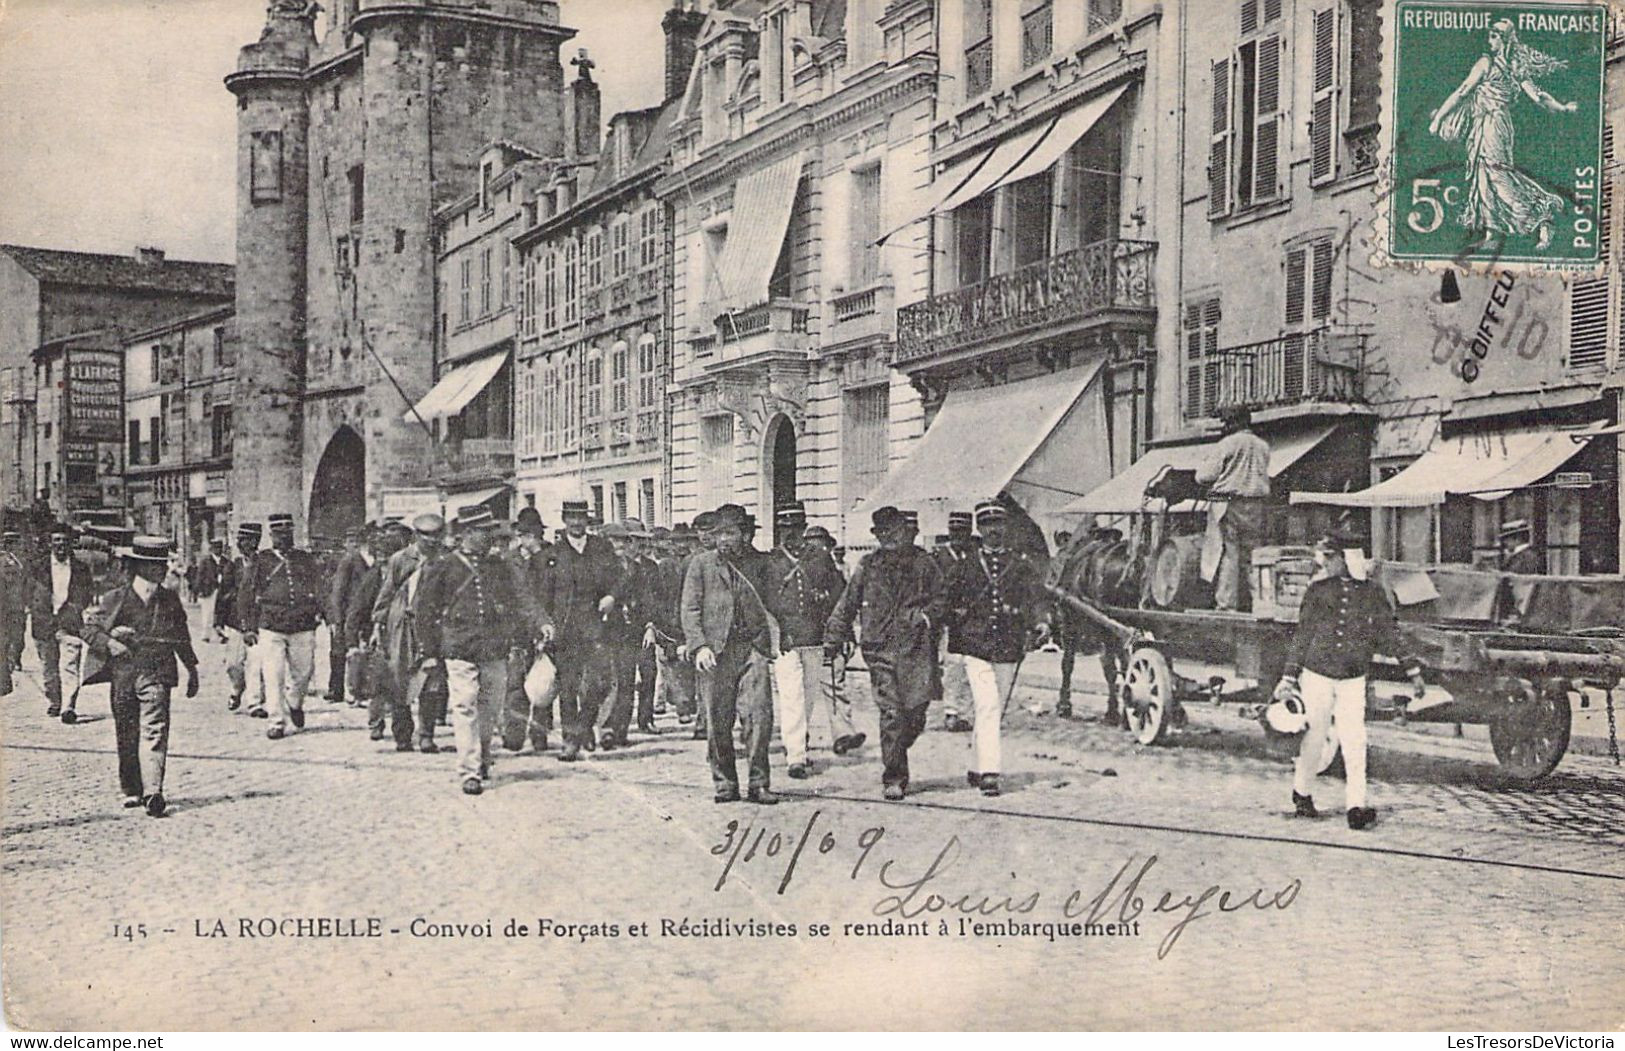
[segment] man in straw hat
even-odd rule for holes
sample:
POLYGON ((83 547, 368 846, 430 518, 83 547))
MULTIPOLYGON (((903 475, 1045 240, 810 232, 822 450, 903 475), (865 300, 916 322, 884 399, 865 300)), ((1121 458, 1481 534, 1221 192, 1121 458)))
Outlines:
POLYGON ((277 712, 265 735, 274 741, 305 726, 304 702, 306 690, 314 672, 315 628, 323 610, 321 572, 313 555, 295 547, 293 515, 284 513, 269 516, 272 548, 255 553, 241 599, 244 641, 259 648, 266 693, 277 712))
POLYGON ((513 650, 538 642, 551 624, 521 590, 511 564, 491 551, 499 523, 488 506, 479 504, 461 509, 456 520, 457 550, 429 566, 417 591, 414 606, 419 662, 424 671, 443 661, 445 668, 450 710, 458 754, 458 775, 464 794, 479 795, 490 772, 492 738, 506 697, 509 660, 513 650))
POLYGON ((1347 532, 1333 531, 1316 542, 1315 555, 1320 572, 1303 593, 1297 627, 1289 647, 1283 676, 1274 693, 1279 700, 1300 692, 1309 719, 1294 769, 1292 800, 1298 817, 1318 817, 1312 797, 1313 780, 1318 771, 1328 723, 1336 726, 1346 769, 1347 824, 1358 831, 1375 822, 1375 811, 1367 806, 1365 717, 1367 672, 1375 654, 1399 658, 1419 699, 1426 690, 1419 661, 1403 656, 1392 607, 1381 587, 1372 581, 1355 579, 1349 571, 1348 553, 1361 550, 1361 541, 1347 532))
POLYGON ((935 676, 937 628, 941 610, 941 573, 931 555, 912 544, 915 528, 904 513, 888 505, 872 512, 872 532, 881 546, 864 557, 830 615, 824 633, 825 655, 834 660, 851 636, 853 620, 861 615, 860 641, 880 717, 883 795, 888 800, 903 800, 909 783, 908 750, 923 731, 935 676))
POLYGON ((1026 554, 1007 545, 1008 509, 995 499, 977 504, 974 520, 982 541, 978 554, 954 564, 945 581, 947 618, 954 627, 950 635, 950 651, 960 654, 974 707, 973 764, 966 777, 985 796, 1000 795, 999 778, 1002 768, 1000 737, 1002 715, 1014 686, 1015 675, 1034 629, 1041 625, 1037 612, 1046 605, 1040 572, 1026 554))
POLYGON ((163 816, 166 806, 163 789, 169 732, 171 690, 179 683, 176 659, 187 668, 187 698, 198 693, 198 662, 190 639, 185 611, 178 595, 163 585, 171 547, 166 537, 136 536, 125 559, 131 573, 128 583, 102 595, 84 617, 85 642, 93 655, 110 663, 112 690, 111 704, 116 739, 120 785, 127 808, 142 806, 150 817, 163 816))

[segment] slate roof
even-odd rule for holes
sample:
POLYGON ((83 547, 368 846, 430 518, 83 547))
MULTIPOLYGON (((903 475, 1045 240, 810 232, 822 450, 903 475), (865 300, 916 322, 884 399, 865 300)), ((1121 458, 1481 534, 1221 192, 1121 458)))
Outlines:
POLYGON ((131 256, 88 253, 4 244, 0 244, 0 251, 9 256, 42 283, 208 295, 230 298, 234 291, 234 267, 230 264, 170 260, 142 262, 131 256))

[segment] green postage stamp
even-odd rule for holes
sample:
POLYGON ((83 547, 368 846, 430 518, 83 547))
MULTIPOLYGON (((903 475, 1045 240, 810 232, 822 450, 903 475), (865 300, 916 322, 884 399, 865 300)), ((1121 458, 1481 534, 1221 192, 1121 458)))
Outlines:
POLYGON ((1400 0, 1396 7, 1392 159, 1393 186, 1389 218, 1389 254, 1396 260, 1445 260, 1466 266, 1515 262, 1562 268, 1593 269, 1599 265, 1599 205, 1602 186, 1602 130, 1607 12, 1601 4, 1453 2, 1449 0, 1400 0))

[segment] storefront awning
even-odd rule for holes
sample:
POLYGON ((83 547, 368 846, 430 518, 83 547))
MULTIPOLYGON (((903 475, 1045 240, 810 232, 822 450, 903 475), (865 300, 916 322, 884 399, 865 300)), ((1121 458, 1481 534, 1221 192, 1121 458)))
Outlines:
POLYGON ((404 422, 412 423, 418 420, 430 421, 458 415, 494 379, 507 359, 507 351, 501 351, 457 366, 445 373, 429 392, 417 402, 413 410, 403 415, 404 422))
POLYGON ((1442 504, 1449 495, 1470 495, 1487 502, 1499 499, 1515 490, 1534 484, 1563 465, 1585 447, 1585 441, 1576 441, 1574 435, 1597 433, 1601 424, 1577 430, 1516 430, 1466 435, 1440 441, 1399 473, 1364 490, 1347 493, 1293 493, 1292 503, 1315 503, 1354 507, 1417 507, 1442 504))
POLYGON ((480 489, 466 492, 448 493, 444 500, 445 516, 448 522, 455 517, 460 510, 488 502, 508 492, 510 487, 506 486, 480 489))
MULTIPOLYGON (((1135 513, 1144 510, 1160 511, 1165 510, 1182 511, 1198 509, 1198 502, 1189 502, 1166 509, 1159 499, 1147 500, 1144 495, 1146 488, 1164 468, 1192 471, 1201 469, 1217 442, 1205 442, 1197 444, 1150 449, 1129 467, 1095 490, 1063 507, 1063 513, 1074 514, 1090 513, 1114 515, 1135 513)), ((1329 436, 1336 425, 1325 425, 1269 437, 1271 452, 1269 471, 1271 478, 1278 477, 1329 436)))
POLYGON ((971 510, 977 502, 1008 489, 1040 524, 1073 494, 1103 478, 1111 470, 1103 401, 1098 383, 1100 360, 1081 368, 1002 385, 951 392, 907 462, 893 469, 861 505, 865 509, 888 505, 916 510, 935 519, 952 510, 971 510))
POLYGON ((799 152, 742 177, 736 184, 726 240, 718 264, 718 277, 725 304, 737 307, 753 306, 767 301, 769 283, 784 242, 801 175, 803 160, 799 152))
POLYGON ((1088 100, 1047 120, 1042 121, 947 169, 938 176, 926 196, 903 222, 879 239, 880 244, 907 225, 931 215, 949 212, 1000 186, 1013 183, 1040 173, 1052 165, 1087 133, 1127 90, 1126 84, 1088 100))
POLYGON ((1600 398, 1599 390, 1591 387, 1577 386, 1564 388, 1545 388, 1527 391, 1503 392, 1457 400, 1445 417, 1451 424, 1506 415, 1527 414, 1543 411, 1568 408, 1598 402, 1600 398))

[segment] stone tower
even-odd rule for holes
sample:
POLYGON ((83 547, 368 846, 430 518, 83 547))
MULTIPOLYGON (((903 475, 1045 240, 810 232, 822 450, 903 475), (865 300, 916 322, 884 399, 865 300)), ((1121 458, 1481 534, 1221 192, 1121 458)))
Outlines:
POLYGON ((234 438, 232 488, 235 520, 264 522, 268 514, 279 510, 303 514, 301 462, 301 400, 304 382, 307 201, 307 115, 304 75, 314 41, 312 8, 279 0, 270 6, 261 40, 241 49, 237 71, 225 79, 238 107, 236 327, 238 346, 233 418, 234 438))
MULTIPOLYGON (((434 224, 436 211, 476 190, 478 153, 494 140, 512 141, 542 156, 563 156, 565 89, 559 49, 575 32, 559 25, 555 0, 344 0, 335 4, 323 39, 313 41, 310 16, 287 0, 273 2, 262 41, 243 50, 242 68, 227 84, 256 113, 276 105, 289 139, 299 127, 297 210, 291 197, 275 214, 257 212, 248 178, 259 125, 245 116, 240 141, 239 233, 240 289, 275 267, 262 286, 239 291, 240 329, 246 304, 273 313, 284 276, 303 287, 275 319, 275 330, 298 334, 297 371, 274 377, 296 392, 299 411, 255 422, 256 432, 276 432, 277 470, 261 472, 259 456, 245 460, 235 498, 242 507, 280 507, 308 516, 309 535, 333 540, 346 528, 383 513, 383 492, 427 488, 436 457, 436 440, 417 422, 402 418, 433 383, 435 333, 456 290, 436 288, 434 224), (277 73, 292 81, 283 93, 273 93, 267 55, 274 49, 277 73), (297 36, 305 50, 279 43, 297 36), (249 486, 268 490, 262 498, 248 495, 249 486)), ((240 417, 269 406, 263 397, 236 410, 240 417)), ((249 325, 242 340, 245 360, 252 352, 249 325)))

